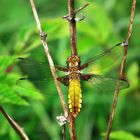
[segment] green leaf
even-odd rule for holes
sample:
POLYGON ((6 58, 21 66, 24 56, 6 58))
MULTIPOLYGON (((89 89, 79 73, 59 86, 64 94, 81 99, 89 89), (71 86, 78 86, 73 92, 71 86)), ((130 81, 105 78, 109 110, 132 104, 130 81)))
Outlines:
POLYGON ((11 90, 11 87, 10 87, 5 84, 0 84, 0 103, 10 103, 20 105, 28 105, 28 103, 18 95, 15 91, 11 90))
POLYGON ((105 11, 105 10, 102 6, 97 4, 98 3, 94 3, 92 6, 92 4, 85 10, 85 14, 83 15, 85 15, 87 20, 88 20, 88 23, 84 21, 85 22, 80 23, 78 27, 78 31, 81 31, 89 36, 93 38, 100 43, 104 43, 108 38, 110 34, 109 30, 110 32, 112 29, 112 22, 111 22, 107 13, 107 11, 105 11), (91 12, 92 11, 94 12, 91 12))
MULTIPOLYGON (((30 25, 23 28, 22 27, 19 34, 19 38, 17 44, 15 45, 14 52, 17 53, 21 53, 22 55, 27 53, 35 49, 41 45, 42 44, 40 36, 38 31, 36 25, 32 25, 31 27, 30 25)), ((50 19, 46 19, 46 18, 41 20, 41 24, 44 32, 44 34, 46 30, 48 35, 47 38, 47 42, 58 39, 61 39, 69 35, 69 31, 68 26, 66 21, 64 21, 60 18, 50 19)))
POLYGON ((140 126, 139 128, 140 124, 140 119, 136 120, 135 122, 135 120, 131 122, 127 125, 126 124, 125 129, 130 130, 128 131, 136 132, 140 133, 140 126))
POLYGON ((40 92, 32 83, 28 81, 24 82, 24 85, 22 85, 26 88, 21 87, 16 85, 19 78, 20 80, 21 76, 18 74, 13 72, 11 73, 10 73, 6 75, 4 74, 5 75, 0 75, 0 81, 6 85, 9 86, 12 91, 17 93, 20 95, 18 96, 29 97, 31 99, 42 100, 43 98, 42 94, 40 92))
POLYGON ((19 33, 19 37, 17 42, 14 48, 14 52, 17 53, 26 53, 37 47, 41 44, 41 39, 40 41, 39 33, 38 33, 35 25, 32 25, 32 28, 29 24, 29 26, 21 28, 20 32, 19 33))
POLYGON ((1 55, 0 58, 0 74, 5 73, 8 67, 13 64, 16 59, 16 58, 17 57, 13 56, 8 55, 10 56, 6 55, 1 55))
POLYGON ((11 31, 13 36, 13 31, 16 31, 17 33, 17 29, 24 25, 28 20, 29 22, 32 16, 33 15, 29 14, 30 10, 30 5, 26 4, 29 3, 24 1, 24 2, 14 0, 12 1, 1 1, 0 10, 1 8, 0 17, 2 17, 4 18, 1 18, 0 27, 0 32, 1 36, 3 34, 11 33, 11 31), (12 11, 8 13, 4 11, 7 9, 9 10, 7 11, 12 11), (19 9, 20 6, 20 12, 17 12, 19 9), (20 5, 25 5, 23 6, 20 5))
MULTIPOLYGON (((110 136, 110 140, 140 140, 140 138, 136 137, 132 134, 128 132, 124 131, 113 131, 115 132, 111 132, 110 136)), ((105 136, 105 132, 103 135, 105 136)))
POLYGON ((137 63, 132 63, 127 73, 130 84, 131 85, 129 90, 135 89, 139 87, 139 77, 137 76, 139 72, 139 67, 137 63), (133 78, 132 79, 132 77, 133 77, 133 78))
POLYGON ((44 31, 47 31, 48 34, 47 41, 51 41, 57 39, 62 39, 67 36, 69 35, 69 30, 68 26, 69 27, 66 21, 65 21, 60 18, 50 19, 45 19, 47 18, 41 20, 42 26, 44 31))
POLYGON ((33 83, 28 82, 28 85, 24 86, 27 88, 24 88, 19 86, 15 86, 14 89, 17 93, 20 93, 18 94, 22 96, 29 97, 31 99, 40 100, 44 99, 43 98, 42 94, 31 84, 33 83), (31 89, 32 86, 32 91, 31 89))

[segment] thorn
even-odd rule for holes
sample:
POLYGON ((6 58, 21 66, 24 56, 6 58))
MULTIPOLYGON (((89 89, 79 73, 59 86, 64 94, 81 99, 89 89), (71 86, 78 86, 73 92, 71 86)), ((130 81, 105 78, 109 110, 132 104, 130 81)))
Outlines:
POLYGON ((66 15, 62 17, 63 19, 68 20, 69 16, 70 15, 66 15))
POLYGON ((62 17, 64 20, 68 20, 70 22, 76 21, 75 18, 72 18, 68 16, 70 15, 67 15, 62 17))
POLYGON ((67 20, 71 22, 76 21, 77 22, 81 21, 85 19, 85 15, 84 17, 81 13, 81 16, 76 18, 71 18, 68 16, 63 16, 63 19, 67 20))
POLYGON ((48 33, 46 33, 40 32, 40 34, 41 40, 47 39, 46 38, 48 35, 48 33))

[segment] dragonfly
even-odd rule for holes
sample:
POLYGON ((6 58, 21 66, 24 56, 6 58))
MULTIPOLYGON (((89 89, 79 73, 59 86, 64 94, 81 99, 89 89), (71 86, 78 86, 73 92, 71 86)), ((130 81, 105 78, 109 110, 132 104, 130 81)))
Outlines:
MULTIPOLYGON (((66 73, 64 76, 58 77, 57 78, 58 81, 67 87, 68 87, 68 102, 69 112, 76 118, 80 112, 82 107, 82 97, 83 93, 82 92, 82 88, 81 81, 89 81, 93 87, 93 88, 97 88, 97 90, 101 89, 107 92, 115 90, 117 82, 118 82, 118 78, 105 77, 105 76, 100 75, 93 73, 95 72, 89 73, 84 73, 82 72, 83 70, 89 68, 87 67, 92 67, 92 65, 98 61, 103 60, 107 57, 114 52, 118 51, 116 50, 121 50, 122 52, 124 45, 124 43, 119 43, 113 47, 109 49, 108 49, 101 53, 88 60, 87 62, 82 64, 81 61, 80 57, 77 55, 72 55, 68 57, 66 62, 68 66, 64 66, 56 65, 56 69, 58 70, 66 73)), ((38 78, 31 74, 30 74, 25 77, 21 78, 17 81, 32 80, 30 81, 40 80, 38 81, 42 80, 46 85, 49 78, 49 76, 43 76, 38 78)), ((17 58, 19 59, 21 64, 31 66, 29 65, 33 65, 31 61, 25 58, 17 58)), ((128 82, 124 79, 121 79, 120 82, 120 89, 123 89, 128 87, 129 86, 128 82)), ((39 63, 41 66, 46 65, 43 63, 39 63)), ((119 54, 118 57, 120 57, 119 54)))

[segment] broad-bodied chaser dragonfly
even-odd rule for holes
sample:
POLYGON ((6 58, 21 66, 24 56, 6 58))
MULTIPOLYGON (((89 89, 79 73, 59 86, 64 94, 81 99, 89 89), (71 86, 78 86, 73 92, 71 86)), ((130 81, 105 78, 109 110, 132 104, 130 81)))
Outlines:
MULTIPOLYGON (((86 81, 90 81, 93 86, 98 89, 102 89, 106 92, 115 90, 117 82, 118 82, 118 77, 117 79, 103 76, 92 73, 84 74, 81 72, 82 70, 87 68, 91 65, 95 63, 97 61, 101 59, 103 60, 114 51, 120 50, 123 51, 124 44, 123 43, 119 43, 113 47, 94 57, 90 59, 89 60, 89 61, 83 64, 81 64, 81 61, 79 56, 71 55, 73 56, 68 57, 67 61, 67 65, 66 67, 60 66, 56 66, 56 70, 57 69, 61 71, 66 72, 65 76, 59 77, 56 79, 63 84, 68 87, 68 100, 69 110, 75 118, 78 115, 81 109, 82 103, 82 97, 81 80, 86 81)), ((31 74, 28 74, 26 78, 21 78, 17 81, 29 80, 33 81, 42 80, 47 84, 48 78, 47 76, 42 77, 44 76, 38 78, 38 75, 37 78, 31 74)), ((29 59, 19 58, 21 65, 24 64, 29 66, 32 65, 31 61, 27 60, 29 59)), ((122 79, 120 83, 121 83, 120 88, 121 89, 128 87, 128 82, 127 84, 126 80, 122 79)), ((45 65, 41 63, 40 63, 40 65, 45 65)), ((112 60, 113 58, 115 56, 112 56, 112 60)))

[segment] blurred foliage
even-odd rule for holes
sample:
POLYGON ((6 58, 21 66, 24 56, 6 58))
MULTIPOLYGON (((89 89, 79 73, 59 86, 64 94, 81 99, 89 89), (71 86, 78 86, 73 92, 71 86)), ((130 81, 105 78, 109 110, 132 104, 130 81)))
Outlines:
MULTIPOLYGON (((63 113, 57 92, 57 91, 51 78, 46 84, 46 86, 40 86, 31 81, 27 81, 24 86, 33 90, 29 90, 25 89, 16 85, 17 80, 25 74, 26 67, 22 67, 19 65, 15 65, 16 59, 18 57, 29 57, 37 61, 44 61, 46 60, 30 5, 29 1, 5 0, 1 0, 0 9, 0 103, 10 115, 15 120, 22 126, 31 140, 47 140, 45 139, 57 140, 61 140, 61 128, 57 123, 55 117, 63 113)), ((105 1, 99 0, 95 1, 87 0, 82 1, 76 1, 76 8, 88 2, 90 3, 90 6, 80 12, 87 18, 83 21, 77 23, 77 40, 78 52, 82 61, 86 61, 96 55, 108 48, 122 41, 126 38, 131 8, 131 1, 111 0, 105 1)), ((139 11, 140 2, 137 1, 136 11, 131 40, 127 59, 126 72, 127 78, 130 84, 129 88, 122 91, 119 97, 110 140, 140 140, 140 110, 138 106, 140 106, 140 46, 139 32, 140 22, 140 9, 139 11)), ((42 0, 40 1, 35 1, 44 32, 48 33, 47 41, 55 64, 65 65, 67 57, 70 55, 69 40, 69 29, 68 22, 62 19, 62 16, 67 15, 67 1, 58 0, 52 3, 52 0, 42 0)), ((83 98, 83 108, 76 121, 76 127, 78 139, 83 140, 101 140, 105 135, 106 130, 113 97, 113 94, 101 94, 97 93, 87 83, 83 83, 83 94, 87 94, 83 98)), ((5 119, 1 113, 0 116, 0 140, 19 140, 19 138, 15 132, 5 119)), ((46 68, 44 71, 38 67, 30 68, 29 71, 35 71, 34 75, 44 75, 46 70, 46 75, 52 75, 47 70, 49 67, 46 61, 46 68)), ((94 67, 98 69, 99 73, 104 74, 102 71, 103 67, 102 63, 97 63, 94 67)), ((116 66, 106 71, 108 74, 117 73, 116 66)), ((64 93, 67 92, 65 87, 61 87, 64 89, 64 93)), ((104 61, 104 65, 108 62, 104 61)))

